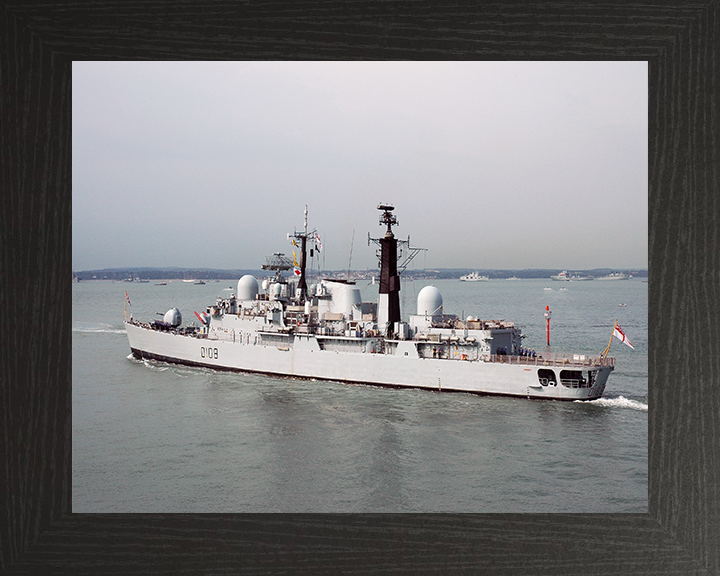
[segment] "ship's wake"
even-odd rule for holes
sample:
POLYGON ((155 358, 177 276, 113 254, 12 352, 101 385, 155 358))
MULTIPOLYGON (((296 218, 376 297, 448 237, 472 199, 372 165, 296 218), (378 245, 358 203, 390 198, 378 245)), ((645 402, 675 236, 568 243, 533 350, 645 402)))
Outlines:
POLYGON ((170 369, 178 378, 187 379, 198 373, 202 374, 204 373, 213 374, 213 370, 201 367, 193 368, 188 368, 179 366, 161 361, 135 357, 131 352, 126 358, 131 361, 139 365, 142 365, 151 370, 157 372, 164 372, 170 369))
POLYGON ((73 322, 72 327, 72 332, 89 333, 101 333, 122 334, 126 334, 126 330, 117 328, 109 324, 99 323, 73 322))
POLYGON ((613 408, 630 409, 640 411, 648 411, 648 405, 636 400, 625 398, 624 396, 612 397, 605 397, 590 401, 589 404, 606 407, 613 408))

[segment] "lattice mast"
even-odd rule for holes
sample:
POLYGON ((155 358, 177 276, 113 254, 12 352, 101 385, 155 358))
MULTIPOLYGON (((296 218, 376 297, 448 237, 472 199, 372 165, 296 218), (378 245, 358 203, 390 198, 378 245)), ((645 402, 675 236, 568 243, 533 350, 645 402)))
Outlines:
POLYGON ((304 230, 301 232, 294 231, 292 235, 288 234, 293 240, 293 244, 297 246, 296 240, 300 240, 300 254, 294 263, 296 267, 295 275, 299 275, 298 285, 299 297, 298 299, 301 303, 306 301, 308 297, 308 292, 306 278, 307 247, 308 239, 315 240, 317 233, 316 229, 308 233, 308 212, 307 205, 305 205, 304 214, 304 230))

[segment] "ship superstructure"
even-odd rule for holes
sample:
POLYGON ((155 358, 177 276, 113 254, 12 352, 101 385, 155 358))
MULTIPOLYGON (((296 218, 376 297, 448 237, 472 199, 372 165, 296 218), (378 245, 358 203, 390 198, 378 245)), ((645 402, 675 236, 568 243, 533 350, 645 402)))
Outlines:
POLYGON ((317 232, 308 232, 306 208, 304 230, 289 236, 300 253, 293 252, 293 260, 278 252, 262 267, 276 275, 261 281, 248 274, 238 281, 237 290, 196 314, 199 324, 183 326, 181 313, 173 307, 161 321, 143 322, 131 319, 125 323, 131 350, 134 357, 225 370, 258 372, 283 376, 391 386, 569 400, 586 400, 600 397, 616 361, 605 354, 595 357, 580 355, 539 355, 523 346, 523 332, 512 322, 469 317, 462 319, 444 312, 441 292, 434 286, 426 286, 418 293, 416 310, 405 323, 401 318, 399 292, 401 287, 400 271, 420 248, 411 248, 409 241, 397 240, 392 229, 397 223, 393 205, 380 204, 380 224, 386 227, 385 236, 371 240, 380 246, 380 278, 377 302, 363 302, 359 287, 349 280, 323 279, 309 286, 305 277, 307 251, 318 249, 317 232), (294 267, 294 278, 282 275, 294 267))

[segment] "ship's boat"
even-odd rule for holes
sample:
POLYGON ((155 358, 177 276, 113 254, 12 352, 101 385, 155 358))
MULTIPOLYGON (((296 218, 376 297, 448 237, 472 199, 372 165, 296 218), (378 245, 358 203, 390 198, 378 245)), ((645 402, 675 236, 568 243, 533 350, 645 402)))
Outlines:
POLYGON ((370 240, 379 246, 380 272, 377 301, 363 302, 359 287, 349 280, 323 279, 309 287, 306 278, 307 252, 321 248, 316 230, 308 231, 306 207, 304 230, 288 235, 300 252, 291 259, 278 252, 262 267, 276 275, 261 281, 249 274, 239 279, 236 290, 195 315, 200 324, 183 325, 180 310, 170 308, 161 321, 144 322, 131 318, 124 322, 133 356, 139 358, 232 371, 257 372, 273 375, 389 386, 516 396, 542 399, 585 400, 601 397, 616 361, 605 352, 599 356, 538 354, 522 345, 524 336, 518 326, 507 320, 484 320, 473 316, 462 318, 444 311, 442 295, 436 286, 426 286, 418 292, 416 309, 407 322, 401 319, 399 299, 400 275, 409 258, 422 249, 410 247, 409 241, 395 239, 392 228, 397 224, 393 206, 380 204, 380 224, 386 227, 384 237, 370 240), (398 268, 399 254, 405 254, 405 260, 398 268))

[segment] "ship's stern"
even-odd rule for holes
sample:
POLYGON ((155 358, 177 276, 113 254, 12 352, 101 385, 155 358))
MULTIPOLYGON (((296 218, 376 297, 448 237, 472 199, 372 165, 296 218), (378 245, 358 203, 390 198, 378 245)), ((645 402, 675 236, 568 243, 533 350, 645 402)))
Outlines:
POLYGON ((602 397, 610 374, 614 368, 611 364, 610 366, 603 366, 589 372, 593 375, 593 382, 591 387, 582 390, 586 391, 586 397, 579 399, 588 400, 594 400, 602 397))

